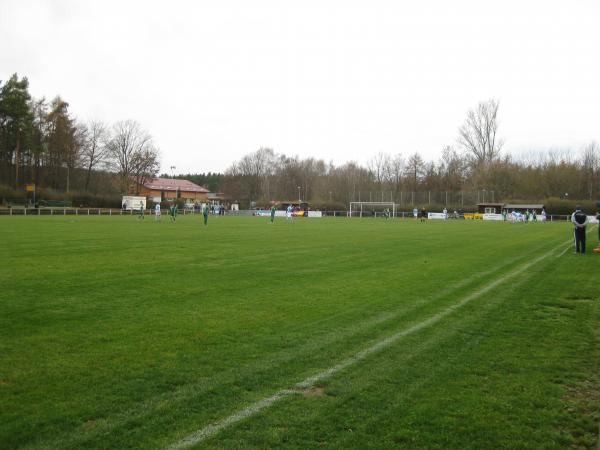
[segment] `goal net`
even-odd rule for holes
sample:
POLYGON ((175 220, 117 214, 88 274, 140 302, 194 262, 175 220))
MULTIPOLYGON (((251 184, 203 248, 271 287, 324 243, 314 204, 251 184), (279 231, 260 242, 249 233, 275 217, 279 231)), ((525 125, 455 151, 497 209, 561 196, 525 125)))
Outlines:
POLYGON ((349 215, 351 217, 396 217, 396 204, 392 202, 350 202, 349 215))

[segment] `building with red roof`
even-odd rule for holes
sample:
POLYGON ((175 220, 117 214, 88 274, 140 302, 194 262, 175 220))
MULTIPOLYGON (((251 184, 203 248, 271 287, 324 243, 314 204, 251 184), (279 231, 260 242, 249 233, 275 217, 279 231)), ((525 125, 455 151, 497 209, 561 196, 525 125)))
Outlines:
POLYGON ((179 198, 183 200, 187 203, 205 202, 208 198, 209 190, 203 187, 197 185, 192 182, 187 180, 167 178, 155 178, 145 182, 139 186, 139 195, 153 198, 154 201, 161 201, 161 199, 170 200, 179 198))

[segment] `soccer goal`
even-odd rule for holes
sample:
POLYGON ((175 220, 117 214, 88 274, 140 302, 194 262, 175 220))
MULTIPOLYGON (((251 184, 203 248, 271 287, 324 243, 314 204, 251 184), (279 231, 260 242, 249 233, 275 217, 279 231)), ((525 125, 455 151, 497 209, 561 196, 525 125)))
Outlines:
POLYGON ((396 204, 393 202, 350 202, 349 215, 351 217, 387 217, 385 216, 396 217, 396 204))

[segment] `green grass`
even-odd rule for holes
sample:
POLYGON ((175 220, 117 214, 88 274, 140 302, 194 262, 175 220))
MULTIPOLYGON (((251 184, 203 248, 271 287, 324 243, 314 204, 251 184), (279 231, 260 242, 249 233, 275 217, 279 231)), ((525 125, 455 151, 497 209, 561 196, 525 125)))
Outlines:
MULTIPOLYGON (((125 217, 40 217, 1 217, 0 280, 0 448, 166 448, 202 428, 352 357, 386 338, 433 317, 439 319, 317 383, 315 387, 293 395, 197 444, 196 448, 595 448, 600 408, 600 254, 575 255, 567 244, 572 232, 567 223, 517 224, 460 221, 420 223, 412 220, 352 219, 279 219, 272 226, 263 218, 211 217, 206 228, 198 215, 181 217, 176 224, 125 217), (458 308, 448 308, 506 275, 510 278, 458 308), (544 258, 523 270, 524 265, 546 254, 544 258)), ((596 243, 596 228, 589 231, 588 250, 596 243)))

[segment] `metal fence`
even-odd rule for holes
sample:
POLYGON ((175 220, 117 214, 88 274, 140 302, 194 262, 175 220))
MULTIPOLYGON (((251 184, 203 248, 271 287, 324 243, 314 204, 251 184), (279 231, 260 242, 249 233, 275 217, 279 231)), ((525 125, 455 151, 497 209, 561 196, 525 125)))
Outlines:
POLYGON ((350 201, 357 202, 392 202, 401 207, 403 206, 450 205, 463 207, 464 206, 473 206, 479 203, 492 202, 498 202, 502 201, 501 194, 492 190, 481 189, 483 190, 463 191, 380 191, 359 191, 354 193, 350 201))
MULTIPOLYGON (((0 216, 4 216, 8 215, 13 216, 61 216, 72 215, 81 216, 97 216, 101 215, 110 216, 134 216, 139 215, 139 210, 128 210, 105 208, 54 208, 50 207, 44 208, 21 208, 15 207, 13 208, 0 208, 0 216)), ((178 214, 184 215, 195 214, 199 214, 199 212, 184 209, 178 211, 178 214)), ((144 215, 154 215, 154 209, 144 210, 144 215)), ((161 214, 167 214, 169 210, 161 209, 161 214)))
MULTIPOLYGON (((135 216, 139 214, 139 210, 128 210, 104 208, 0 208, 0 216, 111 216, 135 216)), ((362 216, 359 212, 353 212, 351 216, 348 211, 327 211, 321 211, 324 217, 362 218, 366 219, 371 218, 378 219, 385 218, 385 214, 380 211, 363 211, 362 216)), ((226 211, 225 215, 230 216, 245 216, 247 217, 256 215, 256 210, 238 210, 234 211, 226 211)), ((414 218, 412 210, 403 211, 399 210, 390 216, 397 219, 410 219, 414 218)), ((547 221, 570 221, 570 215, 547 215, 547 221)), ((177 212, 182 215, 198 215, 202 212, 185 209, 177 212)), ((150 216, 154 215, 154 210, 144 210, 144 215, 150 216)), ((460 213, 456 218, 464 221, 464 216, 460 213)), ((161 214, 167 214, 169 210, 161 210, 161 214)))

